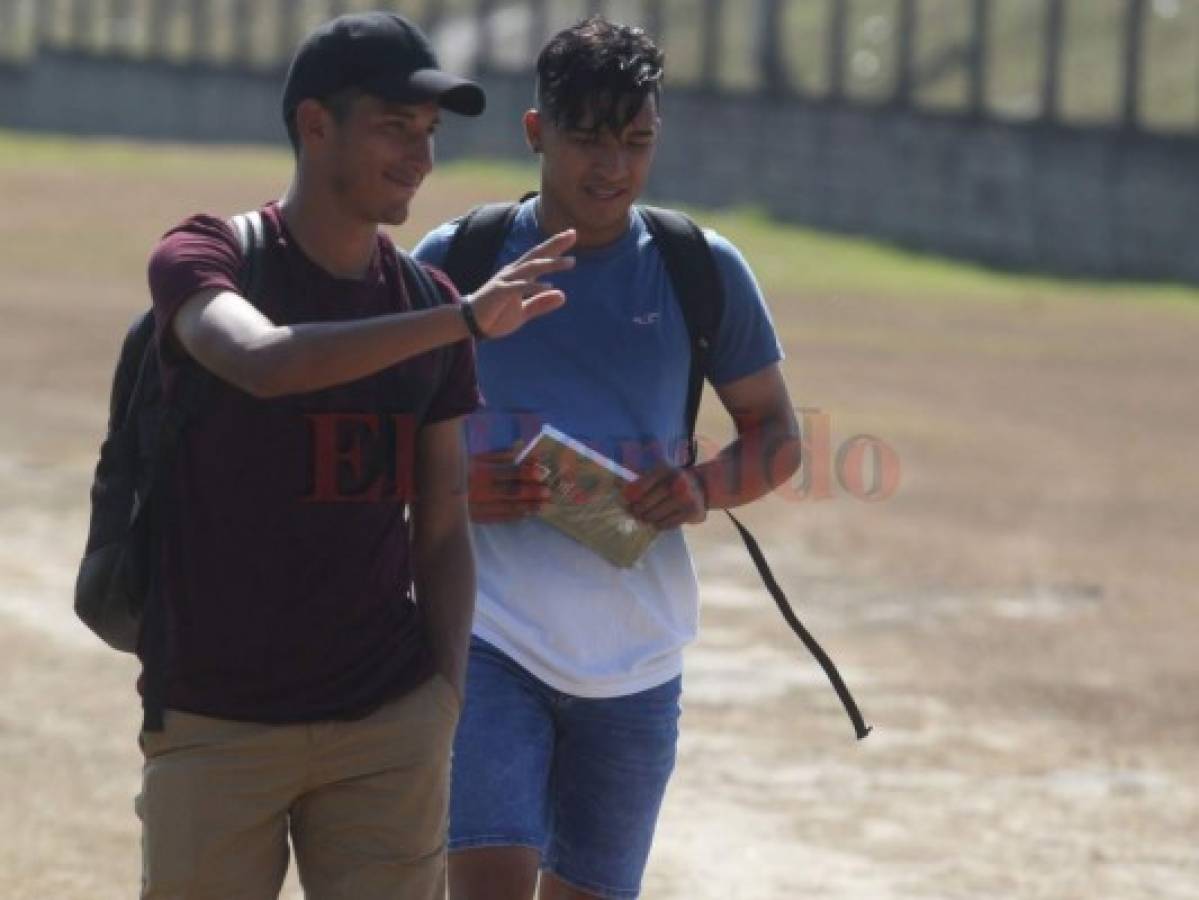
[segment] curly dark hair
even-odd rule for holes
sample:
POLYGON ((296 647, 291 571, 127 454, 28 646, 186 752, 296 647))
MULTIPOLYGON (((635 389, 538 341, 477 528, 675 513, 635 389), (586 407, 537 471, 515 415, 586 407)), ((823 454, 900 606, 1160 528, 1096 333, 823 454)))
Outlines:
POLYGON ((663 76, 664 55, 642 28, 615 24, 601 16, 591 16, 556 34, 543 49, 537 60, 537 106, 557 127, 569 130, 578 128, 586 121, 588 129, 621 131, 639 111, 648 96, 658 97, 663 76))

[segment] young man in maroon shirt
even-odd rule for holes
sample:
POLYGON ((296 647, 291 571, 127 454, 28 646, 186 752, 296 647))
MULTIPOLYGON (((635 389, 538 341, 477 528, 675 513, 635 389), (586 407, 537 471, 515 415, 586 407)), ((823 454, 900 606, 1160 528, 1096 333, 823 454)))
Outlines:
POLYGON ((375 13, 340 17, 308 36, 289 70, 283 110, 298 163, 286 197, 261 209, 266 239, 258 258, 261 286, 250 303, 238 283, 244 256, 228 222, 197 215, 169 232, 151 257, 150 276, 166 402, 175 401, 197 365, 211 374, 202 407, 186 428, 169 477, 168 515, 161 520, 157 599, 164 625, 143 639, 161 650, 160 686, 165 726, 140 735, 146 761, 138 812, 143 821, 143 897, 274 897, 285 875, 290 834, 305 891, 310 898, 443 897, 449 749, 462 694, 475 586, 464 490, 460 419, 478 405, 471 334, 500 338, 565 301, 537 279, 570 267, 571 232, 555 235, 461 301, 446 278, 433 273, 441 303, 414 311, 395 248, 377 226, 404 222, 413 195, 432 166, 432 138, 441 109, 477 116, 485 102, 479 86, 441 72, 424 36, 400 16, 375 13))

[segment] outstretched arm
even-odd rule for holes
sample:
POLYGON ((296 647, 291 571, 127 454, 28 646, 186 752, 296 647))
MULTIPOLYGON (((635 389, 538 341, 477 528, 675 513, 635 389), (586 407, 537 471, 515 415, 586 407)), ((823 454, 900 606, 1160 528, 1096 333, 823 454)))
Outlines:
MULTIPOLYGON (((218 376, 258 398, 314 391, 362 378, 434 348, 470 337, 461 309, 452 306, 341 322, 276 326, 244 297, 228 291, 208 290, 187 298, 172 321, 173 332, 182 346, 198 362, 218 376)), ((464 302, 470 304, 485 335, 499 338, 520 329, 527 321, 556 309, 566 301, 563 294, 538 280, 546 275, 571 268, 574 259, 562 255, 574 244, 574 232, 568 231, 552 237, 497 274, 464 302)))

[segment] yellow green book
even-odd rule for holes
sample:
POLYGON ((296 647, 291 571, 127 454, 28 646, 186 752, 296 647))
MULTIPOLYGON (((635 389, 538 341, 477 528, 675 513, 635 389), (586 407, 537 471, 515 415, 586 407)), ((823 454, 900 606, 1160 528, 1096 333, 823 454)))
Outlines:
POLYGON ((535 461, 544 475, 552 496, 539 513, 540 518, 618 567, 630 568, 639 560, 658 535, 658 531, 634 518, 627 510, 622 498, 622 490, 638 477, 635 473, 549 425, 545 425, 516 458, 518 463, 530 459, 535 461))

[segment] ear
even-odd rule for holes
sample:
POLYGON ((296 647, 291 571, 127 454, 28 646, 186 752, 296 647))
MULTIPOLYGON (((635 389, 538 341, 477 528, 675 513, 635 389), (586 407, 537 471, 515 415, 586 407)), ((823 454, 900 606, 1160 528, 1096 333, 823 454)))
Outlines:
POLYGON ((540 153, 542 149, 542 121, 539 111, 535 109, 529 109, 523 115, 522 120, 527 144, 534 153, 540 153))
POLYGON ((310 98, 304 100, 297 106, 295 116, 296 126, 301 146, 321 143, 326 140, 330 133, 332 121, 328 111, 319 101, 310 98))

